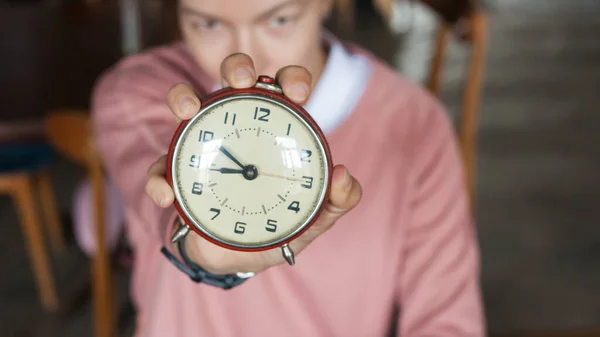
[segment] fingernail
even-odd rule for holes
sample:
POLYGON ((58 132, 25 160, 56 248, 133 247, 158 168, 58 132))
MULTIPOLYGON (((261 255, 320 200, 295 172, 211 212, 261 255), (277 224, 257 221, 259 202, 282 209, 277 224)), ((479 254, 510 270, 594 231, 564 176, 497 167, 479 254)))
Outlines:
POLYGON ((308 96, 308 92, 309 90, 307 85, 303 83, 297 83, 290 86, 288 96, 293 99, 297 101, 305 101, 308 96))
POLYGON ((347 168, 345 166, 344 169, 344 190, 347 192, 349 192, 352 186, 351 179, 351 177, 347 168))
POLYGON ((164 200, 163 196, 159 193, 158 192, 154 194, 154 198, 156 203, 160 206, 163 206, 164 200))
POLYGON ((179 103, 178 103, 180 111, 184 114, 184 116, 188 117, 195 113, 196 105, 195 101, 190 97, 188 96, 184 96, 179 99, 179 103))
POLYGON ((253 81, 253 75, 250 69, 246 67, 238 68, 235 72, 235 79, 237 86, 241 86, 246 87, 251 86, 253 81))

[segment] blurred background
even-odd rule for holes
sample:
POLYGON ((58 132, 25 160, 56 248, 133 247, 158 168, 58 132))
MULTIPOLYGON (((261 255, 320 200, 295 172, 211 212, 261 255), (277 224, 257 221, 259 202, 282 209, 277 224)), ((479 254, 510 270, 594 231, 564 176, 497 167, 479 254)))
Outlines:
MULTIPOLYGON (((461 17, 463 1, 440 0, 406 1, 338 0, 328 27, 339 36, 360 43, 411 79, 438 95, 454 118, 469 175, 483 263, 482 284, 490 336, 593 336, 600 337, 600 153, 600 112, 600 0, 477 0, 477 13, 461 17), (467 35, 454 32, 466 28, 467 35)), ((111 209, 119 198, 103 182, 101 168, 88 145, 86 118, 92 86, 100 73, 124 56, 177 39, 174 0, 0 0, 0 228, 0 336, 130 336, 136 315, 127 298, 130 256, 122 235, 108 231, 113 240, 108 247, 98 247, 76 223, 102 223, 112 220, 95 209, 111 209)))

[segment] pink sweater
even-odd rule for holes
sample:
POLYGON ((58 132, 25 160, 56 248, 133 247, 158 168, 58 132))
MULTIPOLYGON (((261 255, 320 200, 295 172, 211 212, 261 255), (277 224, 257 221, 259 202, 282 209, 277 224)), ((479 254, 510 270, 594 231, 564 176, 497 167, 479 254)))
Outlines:
POLYGON ((213 85, 181 44, 177 43, 125 59, 100 79, 93 95, 93 120, 99 147, 107 169, 126 200, 127 233, 135 252, 132 286, 133 299, 142 318, 136 335, 151 337, 237 337, 241 336, 362 337, 387 336, 394 324, 399 337, 484 337, 485 326, 479 284, 479 253, 464 187, 462 166, 451 125, 443 108, 423 90, 410 84, 364 50, 352 46, 352 51, 368 56, 372 69, 368 87, 349 118, 327 136, 335 163, 344 163, 362 184, 363 198, 359 205, 299 255, 295 266, 281 265, 259 274, 242 285, 227 291, 194 282, 174 267, 160 252, 175 214, 173 208, 165 210, 154 205, 144 192, 147 168, 166 151, 177 124, 165 101, 166 92, 175 83, 186 82, 194 86, 199 94, 204 94, 213 85))

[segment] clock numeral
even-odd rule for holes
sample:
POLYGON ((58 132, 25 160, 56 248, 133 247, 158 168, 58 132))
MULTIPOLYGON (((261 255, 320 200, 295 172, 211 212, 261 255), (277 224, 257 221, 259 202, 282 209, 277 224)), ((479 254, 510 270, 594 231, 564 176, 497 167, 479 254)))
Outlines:
POLYGON ((302 149, 300 150, 301 156, 301 161, 306 162, 310 162, 310 158, 312 154, 312 151, 310 150, 302 149))
POLYGON ((278 221, 269 219, 267 222, 267 227, 266 225, 265 229, 270 232, 275 232, 277 228, 277 222, 278 221))
POLYGON ((203 185, 202 183, 194 182, 192 188, 192 194, 199 195, 201 195, 203 190, 203 185))
POLYGON ((213 140, 214 134, 213 132, 200 130, 199 138, 199 142, 205 142, 213 140))
MULTIPOLYGON (((226 112, 224 120, 224 124, 227 124, 228 122, 229 112, 226 112)), ((236 115, 235 113, 231 114, 233 115, 232 118, 231 125, 235 125, 236 115)))
POLYGON ((304 176, 301 178, 303 178, 307 181, 301 185, 301 186, 305 188, 310 189, 312 188, 313 177, 308 176, 304 176))
POLYGON ((255 108, 254 119, 257 120, 268 122, 267 116, 271 115, 270 114, 270 110, 266 108, 261 108, 257 107, 255 108), (266 113, 259 117, 258 115, 258 111, 266 113))
POLYGON ((287 134, 289 136, 290 135, 291 125, 292 124, 288 124, 286 136, 287 134))
POLYGON ((192 155, 190 159, 190 161, 189 166, 193 168, 199 168, 200 166, 200 156, 194 155, 192 155))
POLYGON ((234 232, 238 234, 242 234, 245 233, 245 229, 246 223, 242 222, 237 222, 235 223, 234 232))
POLYGON ((216 214, 210 219, 213 220, 219 215, 220 215, 220 209, 212 208, 210 210, 211 212, 215 212, 216 214))
POLYGON ((288 207, 288 209, 296 212, 297 214, 300 210, 299 205, 299 202, 297 201, 293 201, 288 207))

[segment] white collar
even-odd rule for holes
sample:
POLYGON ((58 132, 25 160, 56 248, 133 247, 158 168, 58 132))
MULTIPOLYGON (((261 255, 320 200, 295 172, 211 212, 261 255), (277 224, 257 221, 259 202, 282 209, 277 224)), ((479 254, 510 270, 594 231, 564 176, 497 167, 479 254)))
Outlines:
POLYGON ((327 62, 318 83, 313 91, 309 100, 304 107, 315 120, 325 134, 330 133, 339 125, 352 113, 365 90, 370 72, 370 67, 368 61, 362 55, 354 55, 348 52, 339 41, 330 40, 330 49, 327 62))
MULTIPOLYGON (((326 64, 317 84, 304 108, 310 114, 325 134, 331 133, 337 127, 352 113, 365 90, 370 72, 370 67, 367 59, 360 55, 354 55, 348 52, 339 41, 326 37, 326 42, 330 44, 330 50, 326 64)), ((221 89, 221 85, 216 85, 213 90, 221 89)))

